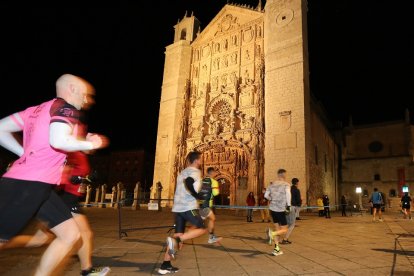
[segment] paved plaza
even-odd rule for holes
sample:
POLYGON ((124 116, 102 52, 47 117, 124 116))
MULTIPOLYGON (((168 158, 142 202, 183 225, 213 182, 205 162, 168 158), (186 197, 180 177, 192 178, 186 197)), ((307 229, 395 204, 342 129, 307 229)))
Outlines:
MULTIPOLYGON (((371 215, 342 217, 333 211, 332 219, 321 218, 314 213, 303 213, 302 217, 290 238, 293 243, 289 245, 282 245, 283 255, 274 257, 270 254, 273 248, 265 242, 265 230, 269 223, 261 223, 259 211, 254 212, 254 223, 247 223, 243 211, 238 212, 227 210, 218 210, 216 234, 224 238, 221 244, 213 245, 207 244, 207 236, 186 242, 173 264, 181 269, 177 275, 226 275, 400 275, 414 275, 414 221, 403 220, 400 214, 388 212, 385 216, 385 222, 372 222, 371 215)), ((168 209, 161 212, 144 210, 134 211, 127 209, 122 210, 122 228, 128 229, 139 228, 132 231, 127 231, 127 237, 118 238, 118 213, 116 209, 87 208, 86 211, 95 232, 95 241, 94 262, 96 266, 110 266, 113 272, 109 275, 157 275, 157 270, 162 261, 168 228, 157 228, 174 224, 171 213, 168 209)), ((10 249, 0 253, 0 275, 31 275, 44 248, 10 249)), ((73 256, 63 275, 71 276, 79 275, 79 261, 73 256)))

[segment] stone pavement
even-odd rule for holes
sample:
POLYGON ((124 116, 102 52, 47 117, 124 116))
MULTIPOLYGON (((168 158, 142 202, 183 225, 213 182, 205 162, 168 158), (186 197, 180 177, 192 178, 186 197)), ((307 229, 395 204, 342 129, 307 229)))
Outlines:
MULTIPOLYGON (((179 275, 292 275, 414 275, 414 221, 403 220, 400 214, 390 213, 385 214, 385 222, 372 222, 370 215, 362 216, 342 217, 334 211, 332 219, 319 218, 315 213, 301 212, 303 220, 298 221, 297 226, 290 239, 293 243, 289 245, 282 245, 283 255, 274 257, 270 253, 274 247, 265 243, 265 229, 269 224, 259 222, 259 211, 254 212, 254 223, 246 223, 242 210, 237 216, 234 211, 218 210, 216 234, 224 238, 221 244, 213 245, 207 244, 207 235, 185 243, 173 264, 180 268, 179 275)), ((87 208, 86 212, 95 232, 95 241, 94 262, 96 266, 110 266, 113 272, 109 275, 157 275, 157 270, 162 261, 168 228, 154 228, 160 226, 168 226, 173 224, 172 214, 167 209, 161 212, 142 210, 136 211, 122 210, 123 228, 142 228, 127 232, 128 236, 118 240, 117 210, 113 209, 87 208)), ((0 275, 31 275, 44 248, 6 250, 0 253, 0 275)), ((79 275, 79 263, 74 256, 62 274, 69 276, 79 275)))

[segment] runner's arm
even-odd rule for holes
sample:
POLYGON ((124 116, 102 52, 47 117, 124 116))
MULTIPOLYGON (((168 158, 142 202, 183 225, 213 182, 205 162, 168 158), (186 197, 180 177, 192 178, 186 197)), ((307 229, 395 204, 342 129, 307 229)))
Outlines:
POLYGON ((6 117, 0 120, 0 145, 6 149, 10 151, 19 156, 22 156, 24 152, 22 145, 16 140, 12 133, 22 131, 23 122, 21 118, 17 112, 11 116, 6 117), (18 122, 21 124, 19 126, 18 122))
POLYGON ((184 181, 186 189, 187 189, 194 198, 199 199, 203 199, 203 198, 199 196, 199 194, 195 191, 194 186, 195 181, 194 180, 192 177, 187 177, 184 181))
POLYGON ((286 198, 287 206, 290 207, 291 205, 291 190, 289 186, 287 184, 285 189, 286 193, 286 198))
POLYGON ((269 187, 268 189, 267 187, 264 197, 270 201, 271 199, 269 187))
POLYGON ((94 144, 90 141, 83 141, 78 139, 72 135, 72 129, 70 125, 66 123, 58 122, 51 122, 49 130, 49 142, 52 147, 61 150, 69 152, 77 151, 90 150, 94 149, 94 144))

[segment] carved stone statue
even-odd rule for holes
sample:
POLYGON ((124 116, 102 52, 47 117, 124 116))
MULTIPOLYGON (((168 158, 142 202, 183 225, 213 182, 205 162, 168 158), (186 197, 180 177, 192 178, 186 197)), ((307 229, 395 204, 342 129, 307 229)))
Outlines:
POLYGON ((251 84, 251 82, 252 82, 250 77, 249 70, 247 69, 245 69, 244 74, 244 83, 247 85, 251 84))
POLYGON ((232 65, 237 64, 237 52, 233 52, 231 55, 231 63, 232 65))
POLYGON ((219 124, 218 120, 216 120, 212 114, 211 114, 207 120, 206 121, 206 122, 209 127, 209 134, 212 135, 217 135, 218 133, 219 128, 219 124))

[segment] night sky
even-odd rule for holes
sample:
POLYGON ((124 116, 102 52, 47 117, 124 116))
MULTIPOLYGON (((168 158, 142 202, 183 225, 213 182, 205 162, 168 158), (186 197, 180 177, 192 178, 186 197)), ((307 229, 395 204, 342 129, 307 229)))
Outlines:
MULTIPOLYGON (((90 131, 106 134, 111 140, 110 149, 144 149, 154 153, 155 146, 165 47, 173 42, 174 26, 187 10, 198 18, 204 28, 228 1, 225 0, 161 0, 157 1, 138 1, 133 5, 121 0, 109 8, 99 7, 90 8, 75 5, 63 8, 25 8, 0 4, 0 32, 2 48, 0 66, 1 95, 0 118, 50 99, 55 95, 55 81, 62 73, 71 73, 88 79, 96 88, 96 104, 90 112, 90 131), (132 100, 136 96, 141 100, 132 100)), ((332 122, 341 121, 346 125, 351 113, 355 124, 404 119, 405 107, 414 113, 413 65, 414 35, 411 1, 382 1, 308 0, 310 76, 311 93, 323 104, 332 122)), ((234 2, 256 6, 258 1, 239 0, 234 2)))

